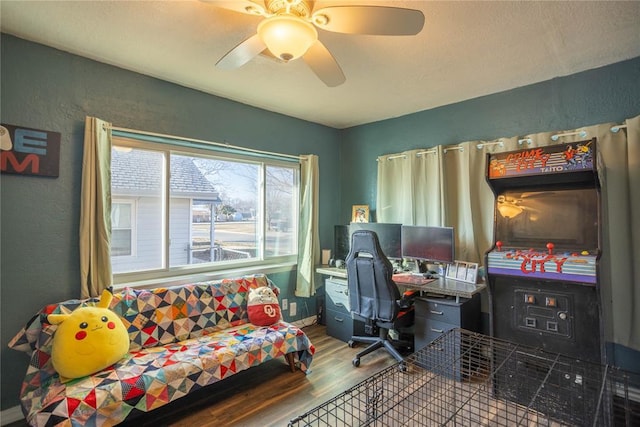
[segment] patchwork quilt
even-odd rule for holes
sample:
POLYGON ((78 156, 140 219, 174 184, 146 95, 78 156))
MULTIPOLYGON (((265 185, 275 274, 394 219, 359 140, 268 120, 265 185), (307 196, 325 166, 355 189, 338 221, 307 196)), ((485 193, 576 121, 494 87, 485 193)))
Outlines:
POLYGON ((269 360, 292 353, 297 356, 301 371, 308 372, 315 350, 304 331, 282 320, 270 326, 259 327, 249 323, 247 315, 248 289, 272 284, 264 275, 217 282, 207 282, 148 290, 128 289, 115 293, 110 308, 119 314, 128 330, 131 344, 129 354, 111 367, 89 376, 62 383, 51 364, 51 341, 57 326, 46 323, 46 315, 54 313, 69 313, 79 306, 96 304, 96 300, 73 300, 47 306, 34 316, 8 345, 12 348, 30 353, 31 358, 21 390, 21 402, 28 423, 35 426, 115 425, 136 412, 148 412, 194 391, 269 360))

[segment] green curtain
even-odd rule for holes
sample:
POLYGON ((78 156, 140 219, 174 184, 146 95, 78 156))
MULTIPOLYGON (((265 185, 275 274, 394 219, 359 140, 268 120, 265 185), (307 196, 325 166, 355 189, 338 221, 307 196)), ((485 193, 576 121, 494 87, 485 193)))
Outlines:
POLYGON ((602 240, 603 248, 600 277, 602 299, 605 303, 604 314, 607 320, 605 334, 609 340, 640 351, 640 280, 640 116, 625 121, 628 128, 612 133, 613 123, 585 128, 590 136, 596 136, 599 143, 598 147, 602 158, 601 179, 603 201, 602 240))
POLYGON ((300 157, 301 171, 301 190, 300 217, 298 235, 298 252, 297 275, 295 295, 299 297, 309 297, 315 294, 316 290, 315 281, 315 266, 320 263, 320 249, 318 229, 319 172, 317 155, 305 155, 300 157))
POLYGON ((85 122, 84 148, 82 170, 81 206, 79 235, 81 286, 81 298, 99 297, 103 290, 112 284, 112 274, 110 254, 111 219, 111 124, 93 117, 86 117, 85 122))
POLYGON ((442 152, 442 147, 435 147, 431 149, 412 150, 397 154, 381 156, 377 159, 378 165, 378 177, 376 213, 377 222, 394 223, 399 223, 411 225, 443 225, 444 211, 443 205, 442 152))
POLYGON ((405 201, 413 196, 412 182, 411 177, 418 174, 413 172, 412 165, 412 151, 386 156, 382 156, 377 159, 378 165, 378 178, 376 212, 376 222, 413 224, 413 205, 405 201))
POLYGON ((580 141, 597 137, 600 162, 599 170, 602 190, 602 251, 599 280, 606 339, 640 351, 640 246, 640 116, 625 121, 625 127, 614 133, 616 124, 611 123, 588 126, 577 129, 540 133, 518 137, 503 138, 493 141, 467 141, 454 146, 429 148, 382 156, 378 160, 378 222, 402 222, 406 224, 447 225, 456 228, 456 255, 459 260, 483 263, 485 253, 493 244, 494 196, 485 179, 487 154, 580 141), (433 159, 429 166, 417 167, 410 161, 415 153, 422 151, 433 152, 433 159), (440 204, 436 209, 432 207, 430 212, 441 209, 442 219, 420 208, 421 204, 440 204))

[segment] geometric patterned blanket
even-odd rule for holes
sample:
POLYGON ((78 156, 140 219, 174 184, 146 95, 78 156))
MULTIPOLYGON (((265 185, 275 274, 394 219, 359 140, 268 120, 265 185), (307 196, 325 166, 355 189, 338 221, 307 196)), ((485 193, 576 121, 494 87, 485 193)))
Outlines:
POLYGON ((112 366, 92 375, 62 383, 51 364, 52 338, 57 326, 46 323, 46 315, 54 313, 69 313, 78 307, 95 304, 97 299, 68 301, 43 307, 9 343, 9 347, 31 353, 31 358, 21 390, 21 402, 27 422, 34 426, 72 426, 83 425, 110 426, 121 422, 136 412, 148 412, 243 370, 289 353, 294 353, 303 372, 308 372, 315 349, 303 331, 283 320, 265 328, 249 323, 247 315, 247 297, 250 288, 272 285, 266 276, 252 276, 218 282, 206 282, 147 290, 126 289, 115 293, 110 308, 119 314, 129 333, 131 345, 129 354, 112 366))

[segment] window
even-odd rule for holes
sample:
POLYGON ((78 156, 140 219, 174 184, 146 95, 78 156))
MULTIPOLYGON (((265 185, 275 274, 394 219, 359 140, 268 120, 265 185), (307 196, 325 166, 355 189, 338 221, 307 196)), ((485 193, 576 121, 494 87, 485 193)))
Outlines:
POLYGON ((234 267, 295 260, 297 253, 297 226, 299 199, 299 167, 297 163, 223 153, 218 153, 196 148, 187 148, 114 137, 111 162, 112 184, 112 268, 115 275, 127 275, 129 280, 135 280, 135 274, 166 276, 234 267))

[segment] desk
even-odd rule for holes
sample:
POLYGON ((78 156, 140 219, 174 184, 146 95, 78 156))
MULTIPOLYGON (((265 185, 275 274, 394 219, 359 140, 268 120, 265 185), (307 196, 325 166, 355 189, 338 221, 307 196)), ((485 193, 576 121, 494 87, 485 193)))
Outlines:
MULTIPOLYGON (((425 294, 435 294, 454 297, 456 298, 456 302, 460 302, 460 298, 471 298, 476 294, 482 292, 486 287, 485 283, 474 284, 441 277, 429 283, 420 285, 411 283, 404 283, 398 280, 394 280, 399 287, 420 291, 425 294)), ((316 268, 316 273, 325 275, 331 278, 347 279, 347 270, 344 268, 340 268, 325 266, 320 266, 316 268)))
POLYGON ((331 277, 346 279, 347 277, 347 272, 346 268, 341 268, 326 266, 317 266, 316 269, 316 273, 324 275, 331 277))
MULTIPOLYGON (((485 284, 472 284, 445 278, 439 278, 426 284, 404 283, 399 280, 394 280, 398 287, 407 289, 418 290, 424 298, 417 298, 415 307, 416 325, 415 348, 418 349, 427 344, 436 337, 452 328, 459 327, 478 332, 480 323, 480 293, 486 288, 485 284)), ((325 299, 327 334, 346 342, 354 335, 362 335, 365 326, 360 322, 351 318, 348 299, 347 269, 325 266, 316 267, 316 273, 327 276, 325 283, 326 294, 325 299)))

